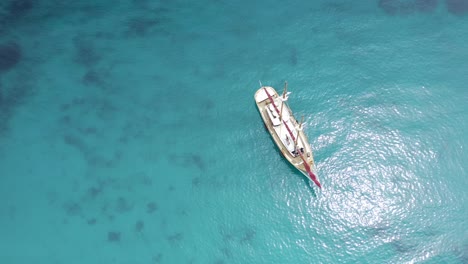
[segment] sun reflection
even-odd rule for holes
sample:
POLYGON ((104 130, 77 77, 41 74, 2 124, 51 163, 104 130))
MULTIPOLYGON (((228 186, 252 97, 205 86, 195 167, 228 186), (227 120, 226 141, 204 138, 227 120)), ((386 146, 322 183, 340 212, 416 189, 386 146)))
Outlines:
MULTIPOLYGON (((294 229, 299 234, 308 235, 308 239, 334 238, 329 242, 325 239, 321 241, 323 248, 336 252, 336 246, 341 245, 339 256, 352 255, 356 252, 363 254, 375 251, 399 255, 398 263, 408 263, 424 261, 431 258, 440 251, 434 241, 424 241, 423 237, 436 238, 428 230, 432 220, 443 216, 425 214, 427 208, 439 207, 445 203, 451 203, 450 198, 444 198, 445 186, 443 180, 434 185, 433 173, 437 173, 440 156, 439 149, 443 148, 443 142, 438 145, 440 133, 422 129, 419 125, 425 114, 423 110, 412 105, 413 98, 403 101, 395 100, 394 91, 388 91, 389 100, 380 100, 378 93, 362 99, 357 105, 347 104, 343 105, 347 118, 339 118, 332 122, 320 120, 321 132, 312 143, 316 152, 317 162, 318 173, 326 183, 321 191, 315 197, 306 191, 297 192, 297 188, 287 194, 285 198, 292 212, 288 216, 294 229)), ((297 242, 299 246, 308 241, 301 238, 297 242)), ((320 113, 318 119, 325 119, 320 113)))

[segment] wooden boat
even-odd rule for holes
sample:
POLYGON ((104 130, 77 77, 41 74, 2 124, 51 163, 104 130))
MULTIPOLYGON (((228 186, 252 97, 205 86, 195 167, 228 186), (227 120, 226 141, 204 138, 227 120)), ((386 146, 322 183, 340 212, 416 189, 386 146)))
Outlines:
POLYGON ((259 111, 265 125, 281 153, 291 164, 312 181, 321 189, 321 185, 314 171, 315 169, 312 150, 307 138, 303 130, 302 121, 300 123, 295 119, 291 110, 286 102, 288 98, 287 87, 287 83, 285 83, 285 87, 282 95, 280 96, 273 87, 267 86, 263 86, 255 93, 254 98, 259 111))

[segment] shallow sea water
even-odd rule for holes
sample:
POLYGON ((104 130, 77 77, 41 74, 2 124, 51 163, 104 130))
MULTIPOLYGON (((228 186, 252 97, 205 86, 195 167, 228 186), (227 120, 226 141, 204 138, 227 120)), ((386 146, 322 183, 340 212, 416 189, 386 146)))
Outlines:
POLYGON ((337 1, 203 1, 199 2, 133 0, 88 2, 11 0, 0 3, 0 197, 0 263, 421 263, 468 263, 468 197, 467 190, 468 104, 468 2, 461 0, 425 0, 337 1), (281 89, 286 79, 292 92, 289 103, 298 118, 303 115, 307 123, 305 129, 312 146, 322 189, 318 189, 281 157, 263 125, 252 98, 260 82, 281 89))

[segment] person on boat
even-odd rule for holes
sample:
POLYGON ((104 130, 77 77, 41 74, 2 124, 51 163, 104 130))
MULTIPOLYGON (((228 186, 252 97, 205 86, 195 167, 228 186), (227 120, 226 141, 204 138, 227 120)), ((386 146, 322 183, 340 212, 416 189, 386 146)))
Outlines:
MULTIPOLYGON (((296 157, 300 154, 299 153, 296 149, 291 152, 294 156, 295 157, 296 157)), ((301 153, 304 154, 304 148, 300 148, 301 153)))

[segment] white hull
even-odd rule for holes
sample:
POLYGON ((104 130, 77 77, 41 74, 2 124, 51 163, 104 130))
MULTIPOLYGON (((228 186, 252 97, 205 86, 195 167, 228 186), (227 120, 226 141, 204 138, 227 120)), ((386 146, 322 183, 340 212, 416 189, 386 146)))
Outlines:
POLYGON ((294 117, 292 112, 288 105, 282 101, 280 97, 274 88, 267 86, 262 87, 256 92, 254 97, 259 111, 265 125, 282 155, 296 168, 308 178, 309 178, 308 173, 304 164, 305 160, 315 175, 315 167, 312 150, 304 131, 300 127, 299 123, 294 117), (298 150, 302 150, 302 158, 297 152, 298 150), (275 105, 271 105, 270 98, 272 98, 275 105), (277 114, 281 112, 281 117, 277 114))

